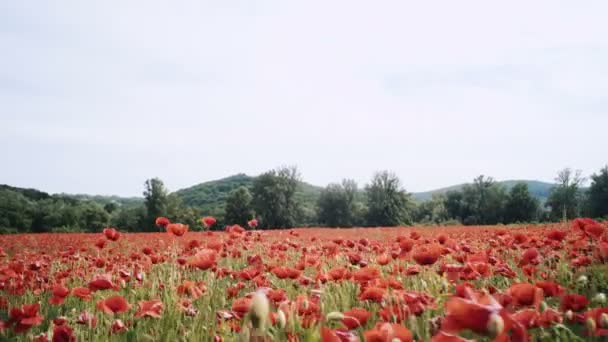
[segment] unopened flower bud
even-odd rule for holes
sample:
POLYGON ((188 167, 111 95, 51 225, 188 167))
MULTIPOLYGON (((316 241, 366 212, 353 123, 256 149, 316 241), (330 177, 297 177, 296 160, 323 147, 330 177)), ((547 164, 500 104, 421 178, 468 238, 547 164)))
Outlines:
POLYGON ((606 295, 603 293, 597 293, 593 299, 594 302, 601 304, 605 304, 606 302, 606 295))
POLYGON ((254 328, 263 330, 265 329, 267 320, 269 316, 269 302, 265 294, 260 292, 256 292, 252 297, 251 304, 249 312, 251 321, 254 328))
POLYGON ((340 312, 333 311, 335 312, 329 312, 331 313, 327 314, 326 319, 329 321, 340 321, 344 319, 344 315, 340 312))
POLYGON ((489 333, 493 336, 497 336, 501 334, 503 332, 504 328, 504 321, 500 315, 496 313, 492 313, 487 324, 487 329, 489 333))
POLYGON ((577 279, 577 283, 582 286, 586 286, 588 282, 588 280, 587 276, 583 275, 582 275, 577 279))
POLYGON ((596 323, 594 319, 590 317, 586 321, 586 327, 589 332, 595 332, 596 328, 597 328, 596 323))
POLYGON ((282 329, 285 328, 286 324, 286 317, 285 313, 282 310, 278 310, 278 315, 277 313, 279 325, 282 329))
POLYGON ((574 315, 572 311, 573 310, 569 310, 565 312, 565 318, 569 321, 571 321, 572 320, 574 315))
POLYGON ((600 327, 605 328, 603 329, 608 329, 608 313, 603 313, 600 315, 599 324, 600 322, 600 327))

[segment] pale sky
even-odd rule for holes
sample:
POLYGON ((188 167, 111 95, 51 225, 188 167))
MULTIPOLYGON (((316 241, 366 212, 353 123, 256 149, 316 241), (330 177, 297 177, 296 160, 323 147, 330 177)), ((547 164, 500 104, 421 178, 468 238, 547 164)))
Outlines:
POLYGON ((499 179, 534 179, 551 181, 558 170, 568 166, 583 170, 586 177, 608 163, 608 2, 604 1, 229 1, 76 1, 0 1, 0 183, 57 192, 129 195, 140 195, 146 178, 157 176, 172 190, 241 172, 254 175, 278 166, 297 164, 305 181, 318 185, 353 177, 362 187, 376 170, 388 169, 397 173, 407 191, 422 191, 469 181, 481 173, 499 179))

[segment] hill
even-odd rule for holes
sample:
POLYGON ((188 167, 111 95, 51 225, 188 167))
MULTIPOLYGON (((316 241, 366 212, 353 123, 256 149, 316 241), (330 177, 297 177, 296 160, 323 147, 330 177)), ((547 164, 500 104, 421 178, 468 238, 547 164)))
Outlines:
MULTIPOLYGON (((518 183, 527 183, 530 193, 540 201, 543 202, 547 199, 551 191, 555 184, 548 183, 534 180, 508 180, 504 181, 498 181, 497 183, 503 186, 508 190, 518 183)), ((463 186, 470 183, 465 183, 442 188, 425 192, 412 193, 413 197, 418 200, 423 201, 431 199, 433 194, 444 194, 450 191, 454 191, 461 190, 463 186)))
MULTIPOLYGON (((204 212, 215 213, 223 210, 226 199, 231 191, 243 186, 251 190, 256 177, 243 174, 237 174, 224 178, 202 183, 183 189, 178 190, 174 193, 187 205, 196 207, 202 209, 204 212)), ((309 184, 302 181, 296 194, 296 199, 303 205, 305 212, 312 210, 321 191, 322 187, 309 184)))

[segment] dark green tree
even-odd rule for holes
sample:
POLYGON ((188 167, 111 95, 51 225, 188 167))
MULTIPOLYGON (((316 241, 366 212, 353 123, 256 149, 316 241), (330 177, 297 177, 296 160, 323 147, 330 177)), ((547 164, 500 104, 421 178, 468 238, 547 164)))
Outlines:
POLYGON ((582 193, 580 192, 580 188, 584 181, 580 170, 574 171, 568 167, 559 172, 555 180, 557 182, 557 186, 553 188, 545 205, 546 207, 550 208, 550 215, 553 220, 565 220, 574 218, 580 215, 582 193))
POLYGON ((529 191, 527 183, 518 183, 512 187, 509 193, 505 209, 505 223, 526 222, 534 221, 538 218, 539 204, 538 200, 531 195, 529 191))
POLYGON ((253 219, 254 213, 251 205, 252 199, 252 195, 246 187, 242 186, 230 192, 226 200, 224 220, 227 224, 238 224, 244 227, 247 227, 247 221, 253 219))
POLYGON ((283 167, 278 169, 269 171, 256 178, 253 185, 253 207, 259 218, 261 227, 274 228, 283 228, 294 227, 296 224, 296 219, 301 215, 300 203, 296 201, 295 194, 299 186, 300 179, 300 175, 296 167, 283 167))
POLYGON ((157 178, 147 179, 145 183, 145 188, 143 193, 145 201, 145 205, 147 212, 147 218, 143 227, 142 230, 149 231, 155 230, 155 221, 158 216, 167 216, 168 196, 168 192, 161 180, 157 178))
POLYGON ((341 184, 330 184, 321 192, 317 202, 318 211, 317 216, 318 223, 331 227, 352 227, 356 222, 357 210, 355 201, 357 194, 357 185, 355 181, 351 180, 343 180, 341 184))
POLYGON ((604 217, 608 217, 608 166, 606 166, 600 170, 598 174, 593 174, 591 177, 591 184, 587 193, 587 199, 589 215, 597 218, 604 217))
POLYGON ((370 184, 366 186, 367 205, 368 209, 367 216, 367 224, 371 226, 397 226, 403 224, 409 224, 412 222, 411 217, 412 208, 411 195, 402 189, 399 178, 393 173, 386 171, 381 171, 374 175, 370 184))
POLYGON ((449 216, 446 204, 447 200, 447 194, 432 194, 431 199, 418 203, 416 207, 414 220, 419 223, 423 223, 438 224, 448 220, 449 216))

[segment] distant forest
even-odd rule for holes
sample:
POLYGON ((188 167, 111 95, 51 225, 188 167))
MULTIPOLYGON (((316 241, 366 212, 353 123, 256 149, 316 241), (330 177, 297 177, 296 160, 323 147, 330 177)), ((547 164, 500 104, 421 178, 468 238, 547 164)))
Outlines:
POLYGON ((282 228, 308 226, 348 227, 357 226, 442 225, 450 224, 483 225, 537 222, 551 222, 583 216, 598 218, 608 218, 608 166, 591 175, 589 187, 583 187, 585 181, 580 172, 569 169, 559 171, 553 184, 536 181, 495 181, 492 177, 479 176, 469 183, 422 193, 409 193, 402 187, 400 179, 393 173, 386 171, 376 172, 368 184, 360 188, 355 181, 346 179, 322 188, 303 182, 297 167, 281 167, 255 177, 240 174, 170 192, 158 177, 144 182, 142 197, 125 198, 116 196, 50 194, 37 190, 0 185, 0 233, 40 232, 97 232, 108 226, 116 227, 124 231, 159 231, 154 222, 157 217, 164 216, 175 222, 187 223, 192 230, 202 229, 201 217, 210 215, 218 219, 214 229, 223 229, 224 225, 238 224, 245 227, 248 220, 258 218, 260 228, 282 228))

